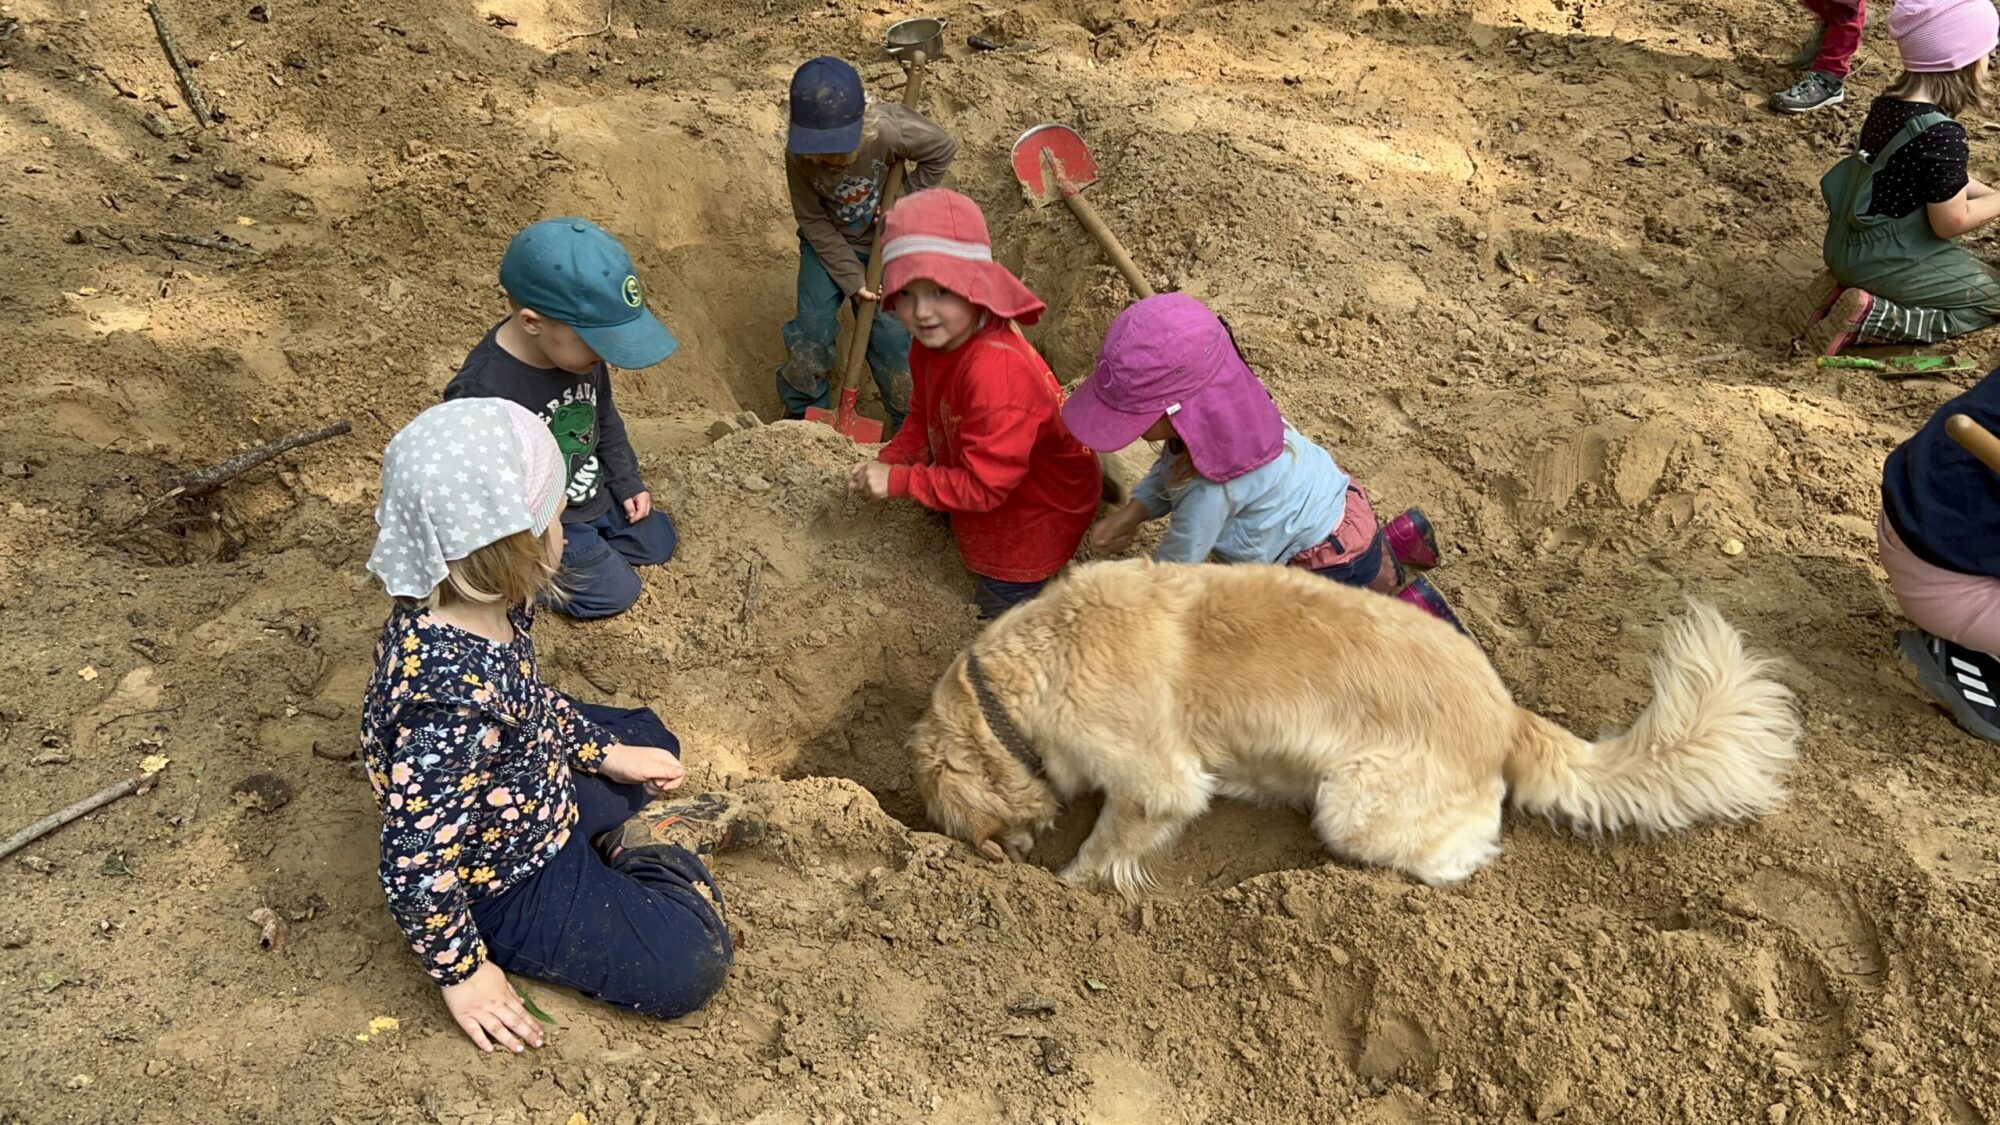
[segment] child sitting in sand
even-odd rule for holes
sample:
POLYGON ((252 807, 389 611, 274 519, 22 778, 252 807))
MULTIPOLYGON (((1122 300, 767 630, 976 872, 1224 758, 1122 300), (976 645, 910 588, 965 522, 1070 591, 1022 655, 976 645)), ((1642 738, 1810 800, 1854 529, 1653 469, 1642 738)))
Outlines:
POLYGON ((495 397, 508 399, 536 413, 554 435, 567 462, 563 596, 551 606, 572 618, 600 618, 620 613, 638 601, 643 584, 634 567, 664 564, 676 549, 676 532, 665 513, 655 508, 613 397, 609 365, 633 370, 661 363, 677 349, 677 341, 647 307, 630 255, 617 239, 586 219, 567 217, 533 223, 510 240, 498 272, 514 310, 472 350, 444 391, 444 399, 495 397))
POLYGON ((1015 326, 1036 321, 1046 306, 1005 268, 992 260, 986 221, 970 198, 936 188, 907 195, 885 216, 883 298, 915 339, 909 355, 913 379, 912 419, 875 457, 852 467, 851 489, 873 499, 904 497, 947 515, 964 563, 977 579, 975 599, 983 618, 992 618, 1038 591, 1073 555, 1097 510, 1103 486, 1097 457, 1070 435, 1061 418, 1062 392, 1050 369, 1015 326))
POLYGON ((2000 16, 1992 0, 1897 0, 1886 21, 1903 60, 1903 76, 1870 107, 1854 152, 1820 181, 1830 218, 1823 246, 1826 267, 1809 292, 1805 345, 1817 354, 1834 355, 1853 344, 1934 343, 1986 327, 2000 318, 2000 276, 1956 243, 1957 237, 2000 216, 2000 192, 1969 175, 1967 133, 1953 116, 1981 105, 1989 54, 2000 40, 2000 16))
MULTIPOLYGON (((803 418, 808 407, 830 405, 830 371, 836 364, 842 300, 876 300, 865 288, 866 268, 888 172, 898 161, 915 161, 905 185, 912 192, 940 184, 957 151, 958 142, 928 118, 904 105, 867 100, 859 74, 843 59, 820 56, 797 69, 790 88, 790 118, 785 159, 786 180, 800 241, 795 317, 781 329, 787 356, 777 373, 777 388, 788 418, 803 418)), ((876 310, 866 357, 882 397, 891 432, 897 430, 910 407, 909 335, 882 304, 876 310)))
POLYGON ((1892 590, 1905 615, 1920 628, 1898 634, 1899 646, 1925 685, 1971 733, 2000 743, 2000 477, 1945 433, 1945 420, 1962 413, 1989 429, 2000 429, 2000 371, 1995 371, 1964 394, 1945 403, 1919 431, 1891 453, 1885 462, 1878 536, 1879 554, 1892 590))
POLYGON ((1154 558, 1163 562, 1203 563, 1213 556, 1225 562, 1283 563, 1348 584, 1392 594, 1454 624, 1459 624, 1441 594, 1424 578, 1406 579, 1405 566, 1432 567, 1440 561, 1431 528, 1421 511, 1412 507, 1379 529, 1367 494, 1340 469, 1327 452, 1287 424, 1267 390, 1244 361, 1226 324, 1196 298, 1172 292, 1142 299, 1113 318, 1094 371, 1062 410, 1073 434, 1093 450, 1113 452, 1141 438, 1168 444, 1129 502, 1092 532, 1093 549, 1103 556, 1128 549, 1143 522, 1169 515, 1172 519, 1154 558))
POLYGON ((542 1036, 502 969, 558 983, 621 1007, 668 1019, 699 1007, 724 981, 733 953, 718 890, 697 855, 745 840, 755 827, 732 801, 714 794, 646 805, 684 780, 677 742, 652 712, 575 703, 540 680, 530 631, 534 601, 552 589, 563 547, 564 461, 556 439, 533 413, 507 400, 466 397, 427 409, 394 437, 383 456, 378 540, 367 565, 396 600, 377 645, 377 665, 364 701, 361 746, 382 817, 380 877, 392 912, 458 1025, 484 1051, 541 1046, 542 1036))

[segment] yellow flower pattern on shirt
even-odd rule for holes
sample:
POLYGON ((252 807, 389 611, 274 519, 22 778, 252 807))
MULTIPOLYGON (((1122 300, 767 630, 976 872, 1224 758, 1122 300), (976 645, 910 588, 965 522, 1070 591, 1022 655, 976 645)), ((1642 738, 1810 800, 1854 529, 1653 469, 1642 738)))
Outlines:
POLYGON ((380 877, 393 915, 429 974, 441 985, 462 981, 486 960, 471 911, 471 902, 500 893, 535 872, 568 841, 577 816, 570 769, 597 772, 612 737, 539 677, 530 633, 532 614, 514 612, 515 640, 504 647, 445 624, 423 610, 399 605, 386 622, 377 647, 377 666, 364 700, 361 749, 382 817, 380 877))

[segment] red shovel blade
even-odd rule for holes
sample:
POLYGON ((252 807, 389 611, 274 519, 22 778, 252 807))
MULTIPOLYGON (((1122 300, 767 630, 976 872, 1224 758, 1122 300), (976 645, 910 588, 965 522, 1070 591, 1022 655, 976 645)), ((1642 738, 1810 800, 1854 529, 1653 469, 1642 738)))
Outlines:
POLYGON ((1012 151, 1012 167, 1031 201, 1039 205, 1054 202, 1094 182, 1098 173, 1097 165, 1087 145, 1076 131, 1065 125, 1046 123, 1030 129, 1017 140, 1012 151))
POLYGON ((830 425, 838 432, 861 444, 874 444, 882 441, 883 423, 861 415, 858 411, 859 390, 845 390, 840 393, 837 410, 809 406, 805 415, 807 421, 830 425))

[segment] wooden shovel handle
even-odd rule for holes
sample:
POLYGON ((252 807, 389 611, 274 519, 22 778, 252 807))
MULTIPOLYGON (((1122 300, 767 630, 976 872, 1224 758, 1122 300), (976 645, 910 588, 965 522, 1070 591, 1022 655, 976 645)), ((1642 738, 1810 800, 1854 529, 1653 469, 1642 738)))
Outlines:
POLYGON ((1093 205, 1076 189, 1064 182, 1062 189, 1064 199, 1077 219, 1123 276, 1136 295, 1143 299, 1154 295, 1154 291, 1122 245, 1103 220, 1093 205))
MULTIPOLYGON (((854 327, 850 339, 840 386, 843 391, 858 390, 867 364, 866 356, 877 306, 875 301, 863 300, 856 306, 854 327)), ((884 270, 882 254, 883 223, 878 218, 864 277, 864 288, 879 292, 884 270)), ((910 66, 902 104, 914 110, 921 95, 926 58, 921 50, 910 55, 910 66)), ((880 197, 879 213, 884 217, 900 193, 905 175, 905 161, 897 160, 886 178, 880 197)))
POLYGON ((1985 427, 1965 414, 1954 414, 1946 420, 1945 428, 1947 435, 1974 455, 1991 470, 2000 474, 2000 439, 1985 427))

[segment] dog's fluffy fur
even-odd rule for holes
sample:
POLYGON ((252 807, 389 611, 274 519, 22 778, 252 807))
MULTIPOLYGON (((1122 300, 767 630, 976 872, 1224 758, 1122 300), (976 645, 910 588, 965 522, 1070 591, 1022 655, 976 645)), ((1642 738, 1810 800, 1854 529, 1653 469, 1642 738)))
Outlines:
POLYGON ((961 655, 939 682, 911 737, 916 780, 934 823, 993 858, 1021 857, 1069 797, 1093 788, 1104 792, 1103 812, 1063 878, 1106 884, 1131 897, 1149 884, 1145 863, 1219 796, 1304 805, 1328 850, 1440 885, 1462 880, 1497 855, 1503 803, 1592 832, 1677 830, 1705 820, 1743 820, 1768 812, 1783 800, 1782 776, 1795 759, 1799 728, 1787 691, 1714 610, 1699 603, 1669 629, 1653 668, 1654 699, 1629 730, 1590 743, 1517 706, 1478 646, 1451 627, 1405 603, 1283 566, 1188 566, 1126 561, 1084 565, 992 623, 973 643, 996 701, 1046 765, 1039 777, 1004 747, 980 711, 961 655))

